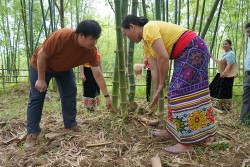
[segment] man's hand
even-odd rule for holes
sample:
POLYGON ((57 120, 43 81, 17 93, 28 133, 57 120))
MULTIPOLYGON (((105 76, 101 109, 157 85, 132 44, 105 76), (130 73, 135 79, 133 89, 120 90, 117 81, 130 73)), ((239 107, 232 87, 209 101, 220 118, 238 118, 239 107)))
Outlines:
POLYGON ((37 80, 35 84, 36 89, 41 93, 46 91, 47 89, 47 85, 45 81, 46 80, 37 80))

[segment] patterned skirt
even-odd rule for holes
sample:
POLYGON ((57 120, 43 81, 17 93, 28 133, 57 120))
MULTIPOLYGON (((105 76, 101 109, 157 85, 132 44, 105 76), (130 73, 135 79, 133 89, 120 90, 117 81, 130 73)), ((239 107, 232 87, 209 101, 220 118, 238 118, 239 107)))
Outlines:
POLYGON ((232 109, 232 94, 234 79, 234 77, 230 77, 220 78, 220 73, 217 73, 215 77, 209 86, 210 92, 211 97, 212 101, 214 107, 225 111, 231 111, 232 109))
POLYGON ((84 67, 84 74, 86 78, 85 82, 83 84, 83 98, 82 103, 84 108, 85 107, 89 109, 93 109, 95 106, 99 105, 100 102, 99 97, 100 93, 100 89, 94 78, 92 71, 90 67, 84 67))
POLYGON ((168 93, 169 98, 168 113, 168 119, 166 128, 174 137, 177 141, 183 144, 189 144, 198 142, 216 134, 215 118, 213 109, 210 97, 209 89, 208 72, 208 62, 210 57, 209 54, 208 49, 204 41, 198 36, 193 39, 185 49, 179 55, 174 61, 174 69, 168 93))

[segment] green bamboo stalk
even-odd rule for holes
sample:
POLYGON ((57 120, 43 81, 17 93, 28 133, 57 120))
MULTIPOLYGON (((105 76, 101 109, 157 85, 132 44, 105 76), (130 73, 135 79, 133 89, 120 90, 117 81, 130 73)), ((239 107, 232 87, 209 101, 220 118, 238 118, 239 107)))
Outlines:
MULTIPOLYGON (((121 20, 123 20, 127 14, 128 12, 128 0, 121 0, 120 4, 121 16, 121 20)), ((128 41, 126 37, 125 36, 121 36, 123 37, 123 43, 124 41, 123 46, 124 51, 122 52, 124 52, 123 55, 124 53, 125 62, 129 62, 128 61, 128 51, 127 53, 128 47, 128 41)), ((127 67, 127 63, 125 64, 125 68, 127 67)), ((127 77, 126 79, 126 86, 127 84, 127 77)))
POLYGON ((122 115, 126 115, 128 114, 127 99, 126 80, 125 71, 125 65, 123 44, 123 40, 122 33, 120 28, 121 22, 121 11, 120 7, 121 1, 119 0, 114 0, 115 8, 115 15, 116 27, 117 45, 117 52, 119 59, 118 60, 119 68, 119 73, 120 89, 121 109, 122 115))
POLYGON ((213 35, 212 44, 211 42, 210 50, 210 54, 212 51, 214 46, 214 42, 217 35, 218 28, 220 17, 222 7, 223 3, 223 0, 221 0, 220 6, 217 18, 215 29, 213 35))
POLYGON ((178 25, 180 25, 181 19, 181 0, 179 0, 178 11, 178 25))
POLYGON ((15 46, 14 49, 15 47, 14 54, 15 52, 15 57, 18 57, 18 63, 17 68, 19 71, 20 67, 20 62, 21 64, 20 60, 20 56, 21 55, 17 54, 17 52, 19 49, 20 34, 21 20, 18 20, 18 25, 17 34, 15 42, 15 46))
POLYGON ((212 20, 218 5, 220 1, 221 0, 215 0, 212 8, 210 12, 210 14, 205 25, 201 34, 201 38, 203 38, 204 39, 208 29, 212 20))
POLYGON ((174 23, 177 24, 177 20, 178 6, 178 0, 175 0, 174 13, 174 23))
POLYGON ((162 14, 161 7, 161 0, 155 0, 155 10, 156 16, 156 20, 161 20, 161 12, 162 14))
POLYGON ((52 33, 54 30, 54 22, 53 19, 54 21, 53 17, 54 19, 53 14, 53 7, 52 0, 48 0, 49 7, 50 13, 50 26, 52 33))
MULTIPOLYGON (((161 90, 159 99, 158 104, 158 109, 159 115, 161 118, 163 111, 164 113, 164 92, 162 91, 161 90)), ((161 7, 161 1, 159 0, 155 0, 156 14, 156 20, 161 20, 161 10, 160 5, 161 7)))
MULTIPOLYGON (((236 33, 235 42, 233 42, 234 46, 234 51, 237 56, 237 50, 238 38, 238 34, 240 33, 236 33)), ((238 12, 237 19, 236 18, 237 22, 236 27, 236 32, 240 31, 239 30, 239 25, 240 19, 239 20, 240 15, 240 12, 238 12)), ((239 10, 242 2, 242 0, 239 1, 239 6, 238 8, 239 10)), ((222 1, 224 0, 220 0, 222 1)))
POLYGON ((29 43, 28 36, 28 28, 26 12, 26 4, 25 0, 20 0, 21 8, 22 17, 23 21, 24 31, 25 38, 26 52, 27 69, 29 69, 29 65, 30 57, 31 56, 30 53, 29 43))
POLYGON ((64 28, 65 27, 64 18, 64 0, 60 0, 60 12, 59 10, 60 14, 60 18, 61 28, 64 28))
POLYGON ((79 21, 79 7, 78 0, 74 0, 76 1, 76 7, 75 5, 76 9, 76 22, 78 25, 79 21))
POLYGON ((143 14, 146 18, 147 16, 146 5, 145 0, 142 0, 142 4, 143 14))
POLYGON ((197 0, 196 3, 196 10, 193 22, 192 29, 194 31, 195 31, 195 27, 198 15, 199 7, 199 0, 197 0))
POLYGON ((113 80, 112 95, 112 105, 116 110, 118 109, 119 93, 119 73, 118 60, 119 58, 117 52, 115 52, 115 62, 114 71, 113 75, 114 73, 113 80))
POLYGON ((127 14, 128 10, 128 0, 121 0, 120 4, 121 14, 121 19, 122 21, 127 14))
POLYGON ((29 32, 30 36, 29 34, 30 40, 30 55, 32 55, 34 51, 34 38, 33 34, 34 36, 33 31, 33 12, 34 0, 30 0, 29 3, 29 32))
POLYGON ((205 7, 205 0, 203 0, 203 3, 201 16, 200 21, 199 30, 198 34, 200 35, 202 27, 203 19, 205 7))
MULTIPOLYGON (((134 73, 133 67, 134 61, 134 42, 130 41, 129 40, 128 57, 128 73, 129 89, 130 87, 129 92, 129 100, 130 102, 134 102, 136 89, 134 73)), ((133 0, 132 3, 132 14, 136 15, 138 6, 138 0, 133 0)))
POLYGON ((169 20, 169 17, 168 19, 169 16, 168 17, 169 8, 168 0, 166 0, 166 22, 170 21, 169 20))
MULTIPOLYGON (((8 45, 6 42, 5 47, 5 48, 7 56, 6 59, 7 57, 7 74, 10 74, 11 76, 11 72, 10 70, 12 61, 11 58, 12 57, 11 54, 11 50, 12 42, 10 34, 10 27, 9 18, 8 11, 6 11, 7 15, 6 17, 3 17, 3 21, 7 23, 6 24, 4 23, 3 22, 4 28, 3 26, 4 32, 4 37, 5 41, 8 41, 8 45)), ((4 1, 5 6, 7 6, 7 0, 4 1)), ((9 78, 7 79, 12 79, 10 78, 9 78)))
POLYGON ((44 13, 43 0, 40 0, 41 11, 42 11, 43 22, 45 37, 49 36, 48 35, 46 24, 46 18, 48 11, 47 9, 46 15, 46 17, 44 13))
POLYGON ((162 2, 161 7, 162 5, 162 20, 165 21, 166 19, 165 15, 166 17, 165 12, 166 14, 165 1, 164 0, 160 1, 162 2))

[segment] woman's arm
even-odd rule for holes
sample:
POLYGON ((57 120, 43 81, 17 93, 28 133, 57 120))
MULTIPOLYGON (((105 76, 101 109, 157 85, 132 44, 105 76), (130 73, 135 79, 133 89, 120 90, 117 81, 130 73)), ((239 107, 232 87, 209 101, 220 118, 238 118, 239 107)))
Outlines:
POLYGON ((156 54, 157 63, 159 78, 159 82, 158 87, 154 95, 152 102, 152 106, 156 105, 158 101, 160 92, 162 91, 165 86, 165 82, 168 74, 169 66, 169 55, 165 47, 163 40, 160 38, 153 43, 152 47, 154 51, 156 54))
POLYGON ((150 65, 151 74, 154 88, 154 92, 155 94, 157 90, 159 85, 159 72, 156 58, 150 57, 148 60, 148 61, 150 65))
POLYGON ((210 56, 213 60, 214 61, 218 63, 219 63, 220 60, 216 58, 211 54, 210 55, 210 56))
POLYGON ((86 79, 85 75, 84 74, 84 66, 82 64, 80 67, 80 79, 83 81, 87 80, 86 79))
POLYGON ((165 86, 165 82, 168 74, 169 66, 169 55, 166 49, 162 39, 160 38, 153 43, 152 47, 154 51, 156 54, 157 63, 159 72, 159 88, 158 86, 159 93, 165 86))
POLYGON ((220 75, 221 78, 227 77, 226 76, 230 70, 232 64, 227 64, 226 68, 224 70, 220 75))

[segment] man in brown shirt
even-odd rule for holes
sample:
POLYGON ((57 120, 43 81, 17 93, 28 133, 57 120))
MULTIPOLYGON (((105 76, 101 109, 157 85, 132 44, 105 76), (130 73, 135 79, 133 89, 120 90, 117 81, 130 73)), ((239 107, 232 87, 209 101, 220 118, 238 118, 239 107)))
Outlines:
POLYGON ((101 33, 101 27, 95 20, 85 20, 78 24, 77 29, 60 29, 52 33, 35 51, 31 59, 30 66, 30 85, 31 83, 30 96, 27 111, 27 137, 24 146, 25 148, 29 148, 35 145, 38 137, 41 130, 39 125, 41 120, 42 110, 46 93, 50 80, 54 77, 58 86, 61 100, 63 119, 65 129, 76 131, 81 131, 76 121, 76 100, 77 90, 74 73, 72 68, 88 63, 91 65, 91 69, 97 83, 104 94, 107 108, 111 108, 111 102, 105 81, 96 58, 97 50, 95 45, 101 33))

